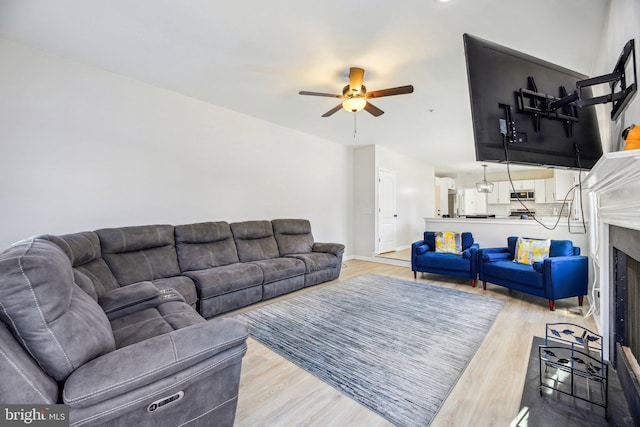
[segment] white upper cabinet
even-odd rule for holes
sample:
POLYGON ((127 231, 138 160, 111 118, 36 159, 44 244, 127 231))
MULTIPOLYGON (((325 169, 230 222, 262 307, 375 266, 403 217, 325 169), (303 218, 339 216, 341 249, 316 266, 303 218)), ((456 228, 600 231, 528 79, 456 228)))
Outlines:
POLYGON ((487 204, 510 204, 511 184, 507 181, 500 181, 498 182, 494 182, 494 188, 493 192, 487 194, 487 204))

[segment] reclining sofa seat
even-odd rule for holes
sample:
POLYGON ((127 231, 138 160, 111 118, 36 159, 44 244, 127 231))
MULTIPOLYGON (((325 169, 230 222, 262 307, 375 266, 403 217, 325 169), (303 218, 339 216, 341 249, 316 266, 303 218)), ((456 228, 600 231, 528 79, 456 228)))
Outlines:
POLYGON ((423 240, 412 243, 411 254, 412 270, 416 279, 418 272, 423 272, 471 279, 471 284, 474 288, 478 270, 477 252, 480 246, 473 239, 472 233, 466 232, 461 233, 461 238, 462 254, 442 253, 436 252, 435 243, 435 232, 429 231, 424 231, 423 240))
MULTIPOLYGON (((36 238, 15 244, 0 254, 0 374, 0 401, 4 403, 64 403, 70 406, 71 426, 90 425, 218 425, 231 426, 235 417, 241 360, 246 351, 247 326, 232 319, 217 319, 206 323, 176 292, 162 293, 150 282, 102 291, 93 287, 92 279, 81 271, 87 265, 100 265, 94 239, 89 232, 60 238, 58 243, 36 238), (140 313, 166 309, 174 314, 172 331, 151 336, 143 332, 128 342, 113 337, 112 324, 140 313), (159 406, 157 402, 172 397, 171 403, 159 406), (129 292, 137 299, 125 301, 129 292), (79 268, 72 268, 71 259, 75 260, 79 268), (134 308, 139 301, 140 312, 134 308), (102 308, 95 300, 102 300, 102 308), (64 252, 58 244, 67 248, 64 252)), ((147 326, 142 323, 132 325, 137 331, 147 326)))
POLYGON ((94 232, 99 236, 102 253, 104 259, 120 285, 124 286, 143 281, 150 281, 160 289, 173 289, 183 296, 188 304, 194 307, 197 299, 195 285, 191 279, 181 274, 175 246, 174 229, 173 225, 147 225, 139 226, 100 229, 94 232))
POLYGON ((265 300, 301 289, 305 284, 305 263, 297 258, 281 257, 278 248, 274 235, 271 221, 244 221, 230 224, 237 250, 240 262, 256 264, 263 272, 262 299, 265 300))
POLYGON ((579 305, 582 306, 584 297, 588 290, 588 257, 580 255, 580 248, 573 245, 571 240, 551 240, 550 244, 549 257, 532 265, 513 262, 516 250, 517 236, 510 236, 507 240, 507 247, 497 248, 483 248, 479 250, 479 279, 483 281, 483 290, 488 282, 532 295, 549 299, 549 307, 551 311, 555 310, 555 300, 578 296, 579 305))
POLYGON ((308 287, 338 278, 341 270, 344 250, 344 245, 335 243, 324 243, 314 242, 310 222, 303 219, 276 219, 271 221, 276 242, 281 257, 297 258, 303 262, 305 266, 304 286, 308 287))
POLYGON ((175 231, 177 246, 177 252, 180 269, 183 274, 195 282, 198 296, 198 309, 201 315, 207 318, 228 311, 255 303, 262 299, 262 291, 263 273, 259 266, 253 264, 240 262, 230 226, 227 222, 208 222, 202 223, 176 226, 175 231))

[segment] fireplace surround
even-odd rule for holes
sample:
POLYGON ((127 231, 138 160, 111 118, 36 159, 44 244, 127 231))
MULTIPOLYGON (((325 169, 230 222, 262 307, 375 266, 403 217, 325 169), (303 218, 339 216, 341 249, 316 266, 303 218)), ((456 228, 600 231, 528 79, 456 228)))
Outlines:
POLYGON ((594 282, 589 298, 598 328, 603 336, 604 343, 609 343, 603 350, 603 354, 616 370, 628 401, 630 410, 636 419, 640 419, 640 389, 637 376, 638 366, 636 358, 640 356, 640 344, 632 343, 640 339, 640 331, 634 332, 639 335, 634 338, 626 334, 628 328, 637 329, 640 318, 636 319, 635 314, 640 308, 640 300, 631 302, 627 298, 640 298, 640 294, 634 287, 639 280, 637 266, 640 259, 640 149, 619 152, 607 153, 600 159, 585 178, 582 188, 589 190, 590 217, 589 244, 589 256, 593 264, 594 282), (635 356, 629 344, 636 345, 635 356), (629 305, 637 302, 638 306, 629 305))

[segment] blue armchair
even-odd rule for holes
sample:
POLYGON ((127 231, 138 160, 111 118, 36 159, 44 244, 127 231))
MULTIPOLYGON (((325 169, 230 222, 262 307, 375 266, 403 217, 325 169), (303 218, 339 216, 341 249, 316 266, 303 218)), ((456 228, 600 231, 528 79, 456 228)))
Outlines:
POLYGON ((583 305, 583 296, 587 294, 588 288, 588 257, 580 255, 580 248, 574 246, 570 240, 551 240, 549 257, 540 262, 536 262, 531 265, 512 262, 515 256, 517 237, 512 236, 507 239, 508 246, 503 248, 483 248, 478 251, 478 267, 479 279, 483 281, 483 290, 488 282, 532 295, 549 299, 549 307, 551 311, 555 310, 555 300, 577 296, 580 305, 583 305))
POLYGON ((424 234, 424 239, 413 243, 411 252, 412 270, 416 279, 418 272, 423 272, 471 279, 471 284, 474 288, 477 275, 477 252, 480 246, 475 243, 472 234, 467 232, 461 233, 462 254, 442 253, 435 252, 435 232, 426 231, 424 234))

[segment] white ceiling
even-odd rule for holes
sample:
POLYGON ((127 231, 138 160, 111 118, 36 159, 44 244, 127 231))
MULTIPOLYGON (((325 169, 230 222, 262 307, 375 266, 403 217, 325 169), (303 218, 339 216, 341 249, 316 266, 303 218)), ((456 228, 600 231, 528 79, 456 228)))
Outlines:
MULTIPOLYGON (((0 0, 0 37, 180 93, 277 124, 346 145, 378 144, 434 165, 438 175, 483 171, 475 160, 462 34, 469 33, 589 75, 599 43, 609 0, 451 0, 445 3, 434 0, 321 0, 247 0, 241 1, 199 0, 0 0), (355 65, 366 69, 364 81, 368 91, 410 84, 416 88, 413 94, 377 99, 374 104, 386 112, 376 119, 364 111, 357 113, 357 133, 354 139, 354 114, 342 110, 327 119, 320 116, 339 103, 337 99, 297 95, 300 90, 339 93, 348 80, 348 68, 355 65)), ((504 166, 491 165, 487 172, 504 170, 504 166)))

